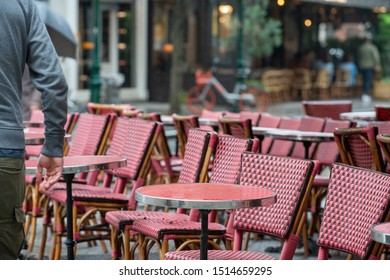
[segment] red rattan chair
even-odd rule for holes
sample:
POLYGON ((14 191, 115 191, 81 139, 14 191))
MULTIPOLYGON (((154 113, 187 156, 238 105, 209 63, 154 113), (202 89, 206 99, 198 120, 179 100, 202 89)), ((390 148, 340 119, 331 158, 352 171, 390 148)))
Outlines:
MULTIPOLYGON (((135 220, 141 219, 178 220, 189 219, 189 216, 182 211, 182 209, 178 209, 175 213, 171 213, 148 211, 111 211, 106 214, 106 220, 111 226, 112 256, 115 260, 121 256, 120 249, 120 243, 119 234, 123 235, 124 255, 124 259, 134 259, 134 251, 138 244, 137 242, 131 250, 130 247, 131 235, 136 234, 132 230, 132 226, 135 220)), ((190 129, 182 166, 178 182, 184 183, 199 182, 203 182, 206 177, 207 169, 211 156, 215 149, 216 143, 216 133, 199 129, 190 129)))
POLYGON ((259 124, 260 118, 261 120, 262 113, 260 112, 240 111, 242 112, 239 112, 239 118, 242 119, 251 119, 252 125, 254 126, 258 126, 259 124))
MULTIPOLYGON (((111 233, 104 220, 104 216, 107 211, 118 209, 136 209, 136 202, 134 197, 136 189, 144 185, 148 173, 150 168, 150 157, 157 138, 162 129, 162 124, 155 122, 134 118, 120 117, 117 122, 111 145, 108 154, 122 156, 127 158, 127 165, 121 168, 105 172, 103 184, 102 188, 111 188, 104 191, 94 186, 79 185, 72 186, 73 201, 74 209, 73 216, 74 230, 73 237, 78 242, 97 240, 110 239, 110 234, 104 234, 104 231, 111 233), (90 228, 88 222, 91 217, 94 218, 95 212, 99 212, 102 218, 102 222, 99 226, 90 228), (128 181, 131 181, 131 192, 129 197, 126 193, 126 189, 128 181), (87 211, 80 217, 79 209, 87 209, 87 211), (110 185, 114 182, 113 186, 110 185)), ((61 250, 61 239, 64 229, 64 220, 61 214, 63 208, 66 204, 66 191, 62 187, 58 189, 55 185, 45 193, 55 202, 55 251, 54 258, 59 259, 61 250)))
MULTIPOLYGON (((69 133, 72 133, 72 139, 68 150, 67 155, 71 156, 78 155, 98 155, 103 153, 107 140, 108 135, 112 127, 115 117, 112 115, 101 116, 84 113, 77 116, 77 123, 71 124, 75 132, 68 130, 69 133)), ((25 228, 26 235, 29 235, 28 244, 28 251, 32 251, 35 242, 37 218, 42 217, 43 223, 42 244, 45 244, 47 228, 51 223, 50 215, 51 207, 50 200, 39 192, 39 187, 35 183, 35 175, 30 176, 26 176, 26 196, 23 207, 27 217, 25 228)), ((76 180, 83 181, 85 184, 86 174, 84 174, 79 174, 76 180)), ((89 183, 94 183, 96 180, 97 174, 90 174, 89 183)), ((40 257, 43 257, 43 252, 41 252, 40 257)), ((62 183, 63 187, 65 188, 65 183, 62 183)))
MULTIPOLYGON (((261 113, 261 116, 257 126, 261 127, 274 128, 278 128, 282 117, 274 115, 272 115, 268 113, 261 113)), ((268 153, 273 141, 274 140, 270 137, 264 137, 261 144, 262 145, 260 150, 261 152, 266 154, 268 153)))
POLYGON ((380 104, 376 105, 375 106, 376 120, 379 121, 389 121, 390 119, 390 106, 386 105, 378 105, 380 104))
MULTIPOLYGON (((235 259, 240 260, 248 259, 268 260, 275 258, 259 252, 250 252, 241 250, 244 232, 255 232, 280 238, 284 241, 280 259, 292 259, 297 246, 301 229, 305 214, 306 204, 310 191, 311 183, 318 169, 318 162, 309 160, 291 158, 274 156, 255 153, 243 153, 241 161, 240 184, 260 187, 271 189, 277 193, 277 202, 269 207, 263 207, 247 208, 235 210, 232 224, 234 231, 234 246, 233 250, 208 250, 208 259, 213 260, 230 260, 235 259)), ((165 259, 175 260, 182 259, 199 259, 199 250, 188 250, 190 251, 170 252, 165 255, 165 259)))
POLYGON ((236 119, 225 117, 223 117, 218 119, 219 125, 223 134, 226 134, 231 135, 236 137, 247 138, 254 138, 253 132, 252 129, 252 123, 251 119, 236 119))
MULTIPOLYGON (((299 130, 303 131, 307 131, 322 132, 325 124, 325 118, 312 117, 304 116, 306 117, 302 117, 300 125, 298 129, 299 130)), ((305 148, 303 144, 304 143, 296 143, 293 148, 291 155, 292 157, 301 158, 305 158, 305 148)), ((312 157, 317 145, 317 143, 313 143, 310 145, 309 152, 309 158, 313 158, 312 157)))
POLYGON ((192 128, 199 128, 199 117, 195 115, 189 115, 185 116, 174 114, 172 116, 175 129, 176 129, 177 135, 177 155, 181 158, 183 158, 187 141, 189 129, 192 128))
MULTIPOLYGON (((197 210, 191 210, 189 219, 177 221, 145 220, 138 220, 134 222, 132 230, 138 232, 140 241, 140 259, 144 259, 148 257, 148 252, 150 249, 150 244, 157 243, 160 259, 162 259, 168 250, 168 244, 169 240, 173 240, 177 243, 184 242, 178 249, 186 248, 188 245, 199 242, 198 238, 200 231, 199 215, 197 210)), ((257 151, 259 147, 259 141, 256 139, 247 139, 234 137, 227 135, 218 136, 218 143, 215 155, 213 168, 209 182, 212 183, 238 183, 240 172, 240 157, 242 152, 249 151, 257 151)), ((225 231, 225 227, 217 223, 209 223, 209 239, 223 238, 225 231)), ((209 218, 210 222, 214 222, 215 212, 212 212, 209 218)))
POLYGON ((338 128, 334 131, 334 135, 340 154, 342 162, 349 165, 356 166, 368 169, 371 169, 383 172, 385 169, 380 148, 376 138, 378 131, 377 127, 361 127, 357 128, 338 128))
MULTIPOLYGON (((153 153, 151 157, 151 170, 149 176, 148 184, 167 183, 171 183, 177 181, 179 176, 179 172, 183 159, 172 155, 164 129, 163 129, 160 134, 157 140, 155 148, 153 153), (176 169, 174 170, 173 165, 176 169)), ((145 114, 139 114, 136 116, 142 119, 150 120, 162 123, 160 114, 155 112, 145 114)))
POLYGON ((331 118, 335 120, 340 120, 340 114, 344 112, 352 112, 352 101, 348 100, 338 101, 313 101, 303 100, 302 103, 302 109, 304 114, 308 116, 324 118, 331 118))
MULTIPOLYGON (((279 156, 289 156, 294 146, 294 142, 293 141, 274 139, 270 148, 268 151, 268 154, 279 156)), ((280 121, 279 126, 278 128, 285 129, 298 129, 300 125, 301 121, 301 118, 282 117, 280 121)), ((265 153, 265 150, 261 152, 265 153)))
MULTIPOLYGON (((309 230, 309 234, 312 236, 316 227, 319 231, 320 222, 319 215, 322 210, 321 205, 322 200, 325 198, 329 181, 329 171, 332 164, 340 160, 340 155, 336 142, 325 142, 319 144, 315 153, 314 158, 319 161, 320 165, 320 173, 316 175, 313 182, 312 189, 311 208, 310 208, 312 216, 310 222, 309 230)), ((351 127, 352 123, 347 120, 335 120, 330 118, 326 118, 326 121, 323 132, 332 132, 337 128, 347 128, 351 127)))
POLYGON ((384 221, 388 212, 390 200, 390 175, 370 170, 337 163, 335 163, 332 168, 325 209, 317 242, 319 249, 318 259, 324 260, 328 258, 328 251, 333 250, 342 251, 362 259, 377 259, 381 252, 380 247, 372 241, 370 234, 370 227, 375 224, 384 221))
MULTIPOLYGON (((221 117, 225 115, 226 112, 224 111, 212 111, 205 109, 203 109, 200 115, 201 118, 216 119, 216 120, 221 117)), ((208 125, 201 125, 200 123, 200 128, 206 130, 214 131, 218 129, 208 125)))

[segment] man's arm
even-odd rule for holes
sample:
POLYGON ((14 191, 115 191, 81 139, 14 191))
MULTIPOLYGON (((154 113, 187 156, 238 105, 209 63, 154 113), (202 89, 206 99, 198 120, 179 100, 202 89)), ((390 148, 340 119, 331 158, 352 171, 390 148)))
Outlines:
POLYGON ((67 110, 67 94, 68 88, 59 59, 45 26, 40 17, 34 4, 32 4, 27 42, 27 54, 26 61, 29 67, 30 71, 31 80, 35 88, 41 92, 42 108, 45 119, 45 141, 38 161, 37 176, 37 181, 43 187, 48 188, 60 178, 63 166, 63 160, 64 134, 65 136, 64 126, 66 122, 67 110), (42 176, 43 168, 46 168, 46 175, 42 176))

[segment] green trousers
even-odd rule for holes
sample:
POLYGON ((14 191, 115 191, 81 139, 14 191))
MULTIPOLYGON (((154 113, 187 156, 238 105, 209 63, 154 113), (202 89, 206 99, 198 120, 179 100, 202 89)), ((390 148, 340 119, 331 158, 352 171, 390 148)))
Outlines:
POLYGON ((22 206, 25 194, 25 170, 24 159, 22 158, 0 157, 0 260, 16 260, 21 250, 24 239, 24 233, 23 224, 25 219, 25 215, 22 206))

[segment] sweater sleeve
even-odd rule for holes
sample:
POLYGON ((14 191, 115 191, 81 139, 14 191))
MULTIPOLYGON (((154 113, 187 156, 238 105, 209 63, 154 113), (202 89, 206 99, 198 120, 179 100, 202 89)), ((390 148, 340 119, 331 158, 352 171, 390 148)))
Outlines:
POLYGON ((42 153, 48 156, 63 156, 64 136, 65 133, 64 128, 66 122, 67 112, 67 96, 68 86, 62 70, 60 62, 55 49, 50 38, 46 28, 39 15, 36 7, 33 3, 28 25, 27 52, 26 61, 29 67, 31 79, 34 87, 41 92, 42 106, 42 110, 44 114, 45 134, 45 141, 42 149, 42 153))

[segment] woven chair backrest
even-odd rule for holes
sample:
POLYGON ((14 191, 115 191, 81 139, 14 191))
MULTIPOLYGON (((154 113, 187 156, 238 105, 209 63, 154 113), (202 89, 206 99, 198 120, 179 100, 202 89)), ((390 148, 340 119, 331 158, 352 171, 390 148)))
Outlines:
POLYGON ((269 207, 258 207, 235 210, 233 227, 240 230, 264 233, 282 238, 286 238, 291 231, 296 222, 296 216, 298 212, 312 176, 314 176, 313 172, 317 172, 314 161, 287 157, 283 157, 253 153, 242 153, 241 164, 240 185, 257 186, 275 191, 277 198, 277 202, 269 207))
POLYGON ((334 135, 340 154, 342 162, 349 165, 380 171, 384 171, 384 165, 379 145, 376 139, 378 132, 377 127, 370 127, 351 128, 338 128, 334 131, 334 135))
MULTIPOLYGON (((293 141, 274 139, 268 153, 272 155, 283 156, 288 156, 291 152, 292 149, 294 145, 293 141)), ((300 125, 301 122, 301 118, 282 117, 281 122, 280 120, 279 128, 284 129, 298 129, 300 125)))
POLYGON ((218 183, 235 184, 239 182, 241 155, 244 152, 257 152, 259 147, 259 140, 257 139, 240 138, 227 135, 219 135, 215 155, 213 161, 212 171, 210 176, 209 183, 218 183))
POLYGON ((111 117, 111 115, 95 115, 87 113, 81 113, 79 117, 73 133, 71 142, 69 146, 69 150, 66 156, 96 155, 99 154, 99 151, 102 145, 105 145, 104 141, 104 137, 107 129, 109 129, 108 125, 111 117))
MULTIPOLYGON (((325 124, 325 118, 323 118, 304 116, 306 117, 302 117, 300 125, 298 129, 299 130, 303 131, 307 131, 322 132, 325 124)), ((293 148, 292 154, 291 155, 292 157, 301 158, 305 158, 305 148, 303 144, 304 143, 296 143, 293 148)), ((312 143, 309 149, 309 157, 312 158, 312 156, 316 148, 317 143, 312 143)))
POLYGON ((247 138, 254 138, 252 128, 252 123, 251 119, 236 119, 224 117, 220 118, 219 119, 219 124, 221 128, 222 132, 222 133, 231 135, 236 137, 247 138))
MULTIPOLYGON (((318 160, 322 166, 329 166, 335 162, 339 160, 340 154, 337 145, 334 141, 329 142, 325 142, 319 143, 316 151, 314 157, 314 159, 318 160)), ((325 126, 324 127, 323 132, 327 132, 332 133, 337 128, 350 128, 352 123, 348 120, 335 120, 330 118, 326 118, 325 126)))
POLYGON ((196 128, 190 128, 189 131, 188 140, 186 145, 185 150, 184 156, 178 180, 179 183, 192 183, 200 181, 205 162, 206 160, 207 166, 210 159, 205 156, 211 157, 207 153, 207 149, 211 146, 214 151, 216 144, 216 133, 196 128))
POLYGON ((302 101, 302 107, 304 114, 309 116, 327 118, 331 118, 335 120, 340 120, 340 113, 347 112, 352 112, 352 101, 302 101))
POLYGON ((260 112, 259 112, 242 111, 239 113, 240 119, 251 119, 253 127, 254 126, 258 126, 262 113, 260 112))
MULTIPOLYGON (((267 113, 261 113, 261 116, 257 125, 257 126, 261 127, 278 128, 282 118, 283 117, 274 115, 267 113)), ((261 152, 266 154, 267 153, 268 153, 273 141, 273 138, 269 137, 264 137, 261 144, 261 152)))
POLYGON ((370 228, 374 223, 382 222, 386 215, 389 207, 390 195, 390 175, 384 173, 343 164, 339 163, 335 163, 332 167, 327 194, 326 202, 317 244, 322 247, 338 250, 353 254, 362 259, 368 258, 372 248, 372 240, 370 236, 370 228))
POLYGON ((178 142, 179 147, 178 148, 179 156, 182 157, 184 156, 185 148, 187 141, 190 128, 199 128, 199 117, 195 115, 179 116, 181 115, 173 114, 172 116, 174 125, 177 132, 177 136, 178 142))
POLYGON ((154 138, 156 133, 159 133, 158 128, 158 123, 152 121, 144 120, 137 118, 119 117, 116 126, 111 145, 108 154, 113 155, 117 155, 127 157, 127 166, 113 170, 113 174, 119 177, 128 178, 136 180, 142 168, 144 167, 145 161, 149 160, 147 157, 148 153, 151 153, 152 147, 150 146, 154 138))

